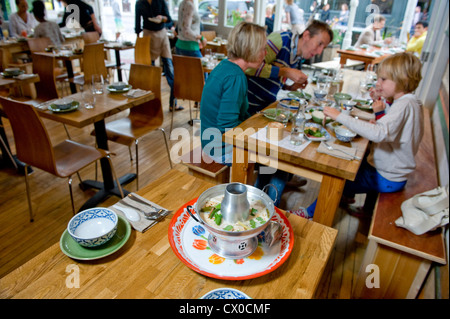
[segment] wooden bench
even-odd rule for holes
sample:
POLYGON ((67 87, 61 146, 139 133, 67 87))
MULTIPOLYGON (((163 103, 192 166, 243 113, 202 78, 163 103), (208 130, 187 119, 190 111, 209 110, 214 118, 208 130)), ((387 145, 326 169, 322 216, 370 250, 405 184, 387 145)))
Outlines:
POLYGON ((194 176, 213 183, 217 184, 228 183, 229 181, 230 170, 228 166, 215 162, 210 158, 202 152, 201 147, 197 147, 181 157, 181 161, 184 165, 188 167, 189 173, 194 176))
POLYGON ((383 298, 416 298, 433 261, 442 264, 446 263, 444 239, 442 231, 438 230, 418 236, 407 230, 396 226, 394 221, 402 215, 401 208, 401 203, 417 194, 433 189, 438 186, 433 137, 429 111, 424 108, 424 134, 416 158, 416 169, 410 177, 404 190, 396 193, 383 193, 379 195, 378 200, 372 220, 369 233, 369 243, 355 285, 354 298, 376 299, 383 298), (369 275, 376 275, 370 265, 376 265, 379 270, 379 288, 367 287, 366 280, 369 275))

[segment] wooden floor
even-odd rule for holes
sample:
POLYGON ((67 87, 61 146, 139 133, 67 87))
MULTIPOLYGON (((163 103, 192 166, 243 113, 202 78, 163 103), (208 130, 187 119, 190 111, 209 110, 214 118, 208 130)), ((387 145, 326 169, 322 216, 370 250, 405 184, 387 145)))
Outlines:
MULTIPOLYGON (((57 178, 36 168, 30 176, 30 184, 32 191, 32 199, 35 212, 35 221, 30 224, 25 189, 24 177, 17 174, 14 169, 1 167, 0 172, 0 277, 2 277, 58 241, 72 215, 67 180, 57 178)), ((317 298, 326 299, 351 299, 353 285, 360 265, 367 242, 368 223, 349 216, 339 208, 334 225, 339 231, 337 241, 317 293, 317 298)), ((140 185, 143 186, 159 177, 170 169, 161 133, 156 131, 142 139, 139 144, 140 162, 140 185)), ((280 207, 284 209, 294 209, 300 206, 308 206, 317 196, 319 183, 308 181, 306 185, 298 188, 287 188, 284 193, 280 207)), ((134 162, 130 162, 128 150, 122 145, 110 143, 110 150, 116 154, 112 161, 119 176, 135 170, 134 162)), ((66 136, 62 124, 43 119, 54 143, 64 140, 66 136)), ((80 129, 69 127, 72 139, 79 142, 94 145, 94 139, 90 135, 91 127, 80 129)), ((197 126, 192 127, 187 124, 189 117, 188 102, 184 102, 185 110, 175 113, 174 127, 182 127, 192 132, 197 130, 197 126)), ((163 102, 165 113, 164 127, 168 132, 170 125, 170 114, 168 110, 168 96, 167 82, 163 78, 163 102)), ((74 196, 77 209, 86 200, 95 193, 91 190, 83 191, 78 187, 74 187, 74 196)), ((82 178, 94 178, 95 168, 91 166, 81 171, 82 178)), ((14 142, 8 121, 3 119, 10 144, 14 152, 14 142)), ((113 197, 104 202, 102 206, 110 206, 119 200, 113 197)), ((132 182, 125 187, 131 191, 136 191, 136 183, 132 182)), ((175 169, 187 171, 183 164, 174 164, 175 169)), ((177 139, 169 142, 173 145, 180 142, 177 139)), ((198 134, 192 143, 198 143, 198 134)), ((74 177, 74 185, 78 184, 76 177, 74 177)))

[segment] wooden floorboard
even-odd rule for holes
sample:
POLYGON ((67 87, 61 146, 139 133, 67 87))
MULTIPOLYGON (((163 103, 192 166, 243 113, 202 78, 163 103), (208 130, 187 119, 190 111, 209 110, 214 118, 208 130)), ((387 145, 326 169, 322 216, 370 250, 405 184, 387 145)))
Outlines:
MULTIPOLYGON (((19 175, 11 168, 0 168, 0 278, 7 274, 58 241, 72 215, 67 180, 58 178, 37 169, 30 175, 33 207, 35 211, 35 221, 30 224, 25 188, 24 177, 19 175)), ((338 238, 317 293, 317 298, 326 299, 346 299, 351 297, 352 286, 359 269, 367 240, 367 227, 362 227, 360 221, 339 209, 334 223, 339 230, 338 238)), ((155 131, 142 139, 139 144, 140 164, 140 186, 142 187, 161 176, 170 169, 160 131, 155 131)), ((308 206, 317 196, 320 184, 308 180, 306 185, 298 188, 286 188, 280 206, 284 209, 295 209, 301 206, 308 206)), ((134 161, 130 161, 128 149, 122 145, 110 143, 110 150, 116 154, 112 159, 118 176, 135 171, 134 161)), ((68 127, 72 139, 81 143, 94 145, 94 139, 90 134, 93 126, 81 129, 68 127)), ((54 143, 58 143, 67 137, 61 124, 44 119, 45 124, 54 143)), ((182 127, 193 133, 193 128, 187 124, 189 117, 188 102, 180 102, 186 110, 174 113, 174 127, 182 127)), ((170 114, 168 108, 169 92, 165 78, 162 78, 162 96, 165 119, 163 126, 168 133, 170 126, 170 114)), ((92 190, 82 191, 78 186, 78 181, 75 175, 73 183, 74 197, 77 208, 96 192, 92 190)), ((94 179, 95 175, 95 168, 93 164, 81 171, 82 178, 94 179)), ((8 121, 4 119, 9 142, 15 154, 14 142, 8 121)), ((113 205, 119 198, 111 197, 101 206, 113 205)), ((130 191, 136 191, 136 182, 134 181, 125 186, 130 191)), ((175 164, 174 168, 184 171, 188 170, 181 164, 175 164)), ((199 145, 199 135, 190 142, 195 145, 199 145)), ((179 140, 170 141, 170 145, 175 145, 179 140)))

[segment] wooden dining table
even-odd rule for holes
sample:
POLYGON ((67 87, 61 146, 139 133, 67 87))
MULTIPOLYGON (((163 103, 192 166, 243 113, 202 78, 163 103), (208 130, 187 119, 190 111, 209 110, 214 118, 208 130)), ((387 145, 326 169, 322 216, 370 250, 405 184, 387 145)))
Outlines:
MULTIPOLYGON (((108 150, 108 142, 106 132, 105 119, 110 116, 130 108, 154 99, 155 95, 152 91, 142 96, 135 98, 127 98, 124 94, 106 93, 101 94, 96 94, 96 103, 94 108, 90 109, 85 109, 83 100, 82 93, 78 93, 67 96, 66 98, 71 99, 80 103, 78 109, 73 112, 63 113, 56 113, 45 108, 38 109, 41 116, 45 118, 76 127, 81 128, 93 123, 94 125, 97 147, 108 150)), ((95 188, 100 190, 80 208, 80 211, 96 206, 112 194, 120 197, 120 192, 118 188, 115 184, 111 168, 107 159, 105 158, 100 160, 103 177, 103 182, 88 180, 83 181, 82 186, 89 188, 95 188)), ((133 173, 129 173, 119 178, 120 184, 127 184, 137 176, 133 173)), ((129 193, 123 189, 125 194, 129 193)), ((51 101, 46 103, 50 105, 51 101)))
POLYGON ((104 48, 107 49, 114 50, 115 53, 116 67, 118 71, 118 80, 119 82, 123 81, 121 70, 121 65, 122 67, 120 52, 124 50, 134 49, 136 47, 133 45, 126 45, 118 43, 114 43, 110 42, 109 43, 105 43, 104 48))
POLYGON ((380 50, 380 48, 372 47, 369 49, 343 50, 337 50, 337 53, 340 54, 340 65, 345 66, 348 59, 360 61, 364 62, 365 66, 366 71, 370 65, 375 65, 379 63, 387 57, 393 54, 386 51, 381 55, 376 55, 372 53, 380 50))
POLYGON ((291 254, 279 267, 264 275, 246 280, 227 280, 212 278, 196 272, 182 262, 174 252, 169 240, 171 219, 181 207, 215 185, 180 171, 172 169, 137 192, 137 194, 175 212, 143 233, 132 230, 129 239, 118 251, 101 259, 89 260, 79 260, 71 259, 63 253, 58 242, 7 275, 0 279, 0 298, 35 298, 40 299, 59 298, 72 299, 76 298, 89 299, 131 298, 136 299, 197 299, 214 289, 226 287, 240 290, 252 298, 263 299, 301 299, 314 298, 337 235, 337 230, 291 214, 285 213, 293 230, 294 242, 291 254))

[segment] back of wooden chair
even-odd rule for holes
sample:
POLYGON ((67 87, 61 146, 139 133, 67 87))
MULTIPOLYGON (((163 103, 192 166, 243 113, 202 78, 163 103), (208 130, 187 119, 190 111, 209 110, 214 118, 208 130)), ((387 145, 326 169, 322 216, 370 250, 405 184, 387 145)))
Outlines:
POLYGON ((38 74, 40 79, 38 83, 37 81, 35 84, 37 96, 37 100, 47 101, 53 99, 58 98, 58 93, 56 85, 56 78, 54 70, 56 66, 55 57, 48 54, 32 53, 33 69, 33 73, 38 74))
POLYGON ((201 58, 177 55, 173 55, 174 75, 174 92, 175 98, 200 102, 204 84, 204 75, 201 58))
POLYGON ((82 34, 82 37, 85 45, 88 44, 97 43, 100 37, 98 33, 99 32, 93 31, 91 32, 86 32, 82 34))
POLYGON ((150 45, 151 37, 149 36, 142 36, 144 37, 139 37, 136 39, 135 50, 135 63, 138 64, 150 65, 152 64, 150 52, 150 45))
POLYGON ((41 169, 58 176, 55 163, 55 156, 51 141, 47 131, 43 123, 34 106, 27 104, 14 101, 6 98, 0 97, 0 102, 10 122, 13 132, 16 148, 17 155, 18 159, 27 164, 41 169))
POLYGON ((92 79, 92 75, 97 74, 102 74, 106 82, 108 74, 104 58, 104 43, 94 43, 85 45, 83 55, 83 70, 85 82, 90 83, 91 79, 92 79))
POLYGON ((216 37, 216 31, 202 31, 201 34, 207 41, 213 41, 216 37))
POLYGON ((27 41, 29 48, 32 53, 35 52, 45 52, 45 49, 51 45, 53 44, 49 37, 43 37, 41 38, 29 38, 27 41))
POLYGON ((134 107, 130 109, 130 117, 134 120, 150 123, 156 126, 162 125, 163 121, 163 114, 161 98, 161 78, 162 68, 154 66, 139 64, 131 64, 130 71, 129 83, 133 88, 137 88, 145 90, 151 90, 155 95, 154 99, 143 104, 134 107))

